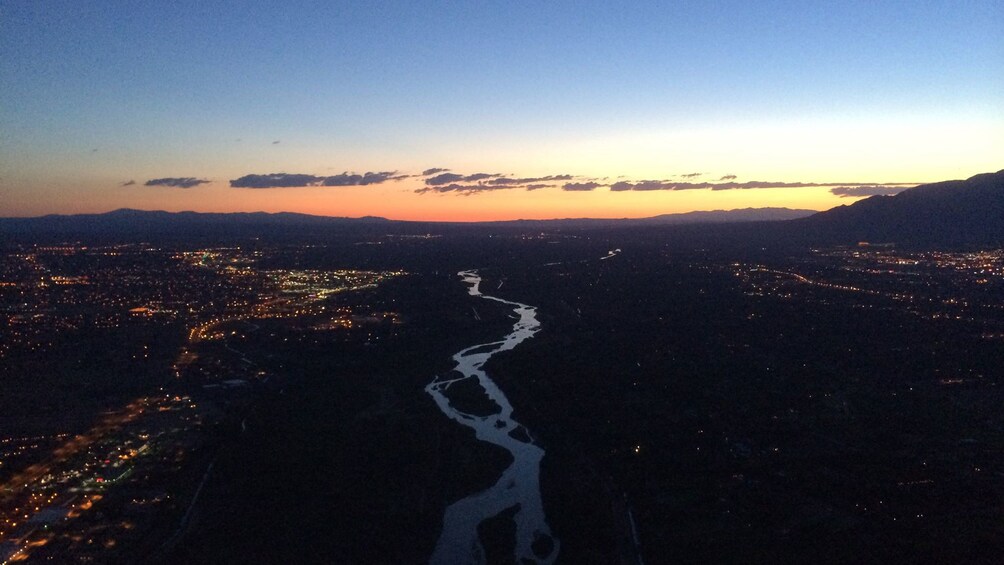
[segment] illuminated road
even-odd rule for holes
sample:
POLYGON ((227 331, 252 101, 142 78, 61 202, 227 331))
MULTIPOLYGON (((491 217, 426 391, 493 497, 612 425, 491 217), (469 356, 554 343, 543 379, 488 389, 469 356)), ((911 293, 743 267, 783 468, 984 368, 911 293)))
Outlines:
POLYGON ((485 554, 478 535, 478 525, 510 508, 517 507, 515 515, 516 531, 514 562, 520 563, 551 564, 557 558, 559 542, 552 537, 544 512, 539 488, 540 464, 545 452, 535 444, 526 429, 511 417, 513 410, 505 395, 481 368, 494 353, 512 349, 535 334, 540 326, 534 307, 481 294, 479 287, 481 279, 473 270, 458 273, 470 287, 468 294, 512 306, 519 318, 512 332, 499 341, 471 346, 454 355, 455 372, 431 382, 426 388, 444 414, 461 424, 474 430, 478 439, 502 447, 512 455, 513 461, 493 486, 486 490, 469 496, 449 506, 445 512, 442 532, 430 561, 433 565, 440 564, 459 565, 471 563, 485 563, 485 554), (498 413, 486 416, 469 414, 453 407, 448 397, 450 384, 466 379, 475 379, 490 399, 499 409, 498 413))
POLYGON ((770 269, 761 267, 750 269, 750 272, 762 272, 776 275, 789 277, 800 283, 836 290, 860 293, 877 296, 884 296, 899 300, 906 300, 913 301, 915 297, 907 294, 876 291, 853 286, 830 283, 824 281, 814 280, 795 272, 770 269))

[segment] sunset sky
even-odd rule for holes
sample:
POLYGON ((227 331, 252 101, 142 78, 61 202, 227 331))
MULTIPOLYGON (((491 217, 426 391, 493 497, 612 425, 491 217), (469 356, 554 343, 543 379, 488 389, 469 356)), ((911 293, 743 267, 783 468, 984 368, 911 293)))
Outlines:
POLYGON ((823 209, 923 182, 962 178, 1004 167, 1004 1, 562 2, 279 2, 275 3, 24 1, 0 1, 0 217, 107 211, 119 208, 212 211, 291 211, 327 215, 449 220, 576 217, 635 217, 686 211, 771 206, 823 209))

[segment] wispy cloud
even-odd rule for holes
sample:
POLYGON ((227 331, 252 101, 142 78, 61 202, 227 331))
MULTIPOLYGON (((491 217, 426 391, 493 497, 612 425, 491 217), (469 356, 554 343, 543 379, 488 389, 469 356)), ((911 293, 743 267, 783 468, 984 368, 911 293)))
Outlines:
POLYGON ((446 185, 426 186, 413 191, 420 194, 429 193, 455 193, 465 195, 471 195, 483 192, 510 189, 514 187, 482 184, 468 184, 453 183, 446 185))
POLYGON ((681 190, 708 189, 715 191, 724 190, 735 190, 781 188, 829 187, 840 185, 848 187, 867 186, 901 186, 913 183, 890 183, 886 185, 879 183, 803 182, 760 181, 734 182, 683 182, 664 180, 644 180, 635 182, 623 181, 610 185, 610 190, 616 192, 622 191, 681 190))
POLYGON ((136 180, 130 180, 120 183, 119 186, 123 187, 128 186, 132 186, 136 184, 136 180))
POLYGON ((443 168, 430 168, 425 170, 421 174, 421 176, 428 176, 449 171, 449 169, 443 168))
POLYGON ((695 173, 691 173, 679 175, 683 178, 693 179, 701 177, 705 173, 697 172, 693 172, 695 173))
POLYGON ((718 180, 721 181, 729 181, 734 180, 738 177, 737 176, 733 174, 728 174, 723 176, 718 180))
MULTIPOLYGON (((573 180, 573 176, 568 174, 554 175, 539 177, 515 177, 505 176, 498 173, 475 173, 467 175, 446 172, 424 179, 425 186, 415 190, 416 193, 447 193, 451 192, 466 195, 470 195, 490 191, 521 188, 530 191, 555 187, 555 182, 573 180)), ((429 169, 425 172, 436 171, 435 169, 429 169)))
POLYGON ((211 181, 204 179, 199 179, 192 177, 168 177, 164 178, 152 179, 145 182, 145 186, 164 186, 182 188, 190 188, 202 184, 210 183, 211 181))
MULTIPOLYGON (((871 193, 880 194, 890 194, 898 192, 917 183, 868 183, 806 182, 754 181, 740 182, 689 182, 669 180, 640 180, 638 181, 618 181, 610 184, 593 181, 583 182, 568 182, 561 186, 564 191, 590 191, 603 187, 609 187, 610 192, 644 191, 714 190, 712 191, 781 188, 828 187, 839 187, 831 191, 836 195, 846 190, 852 191, 846 196, 852 196, 855 190, 864 196, 871 193)), ((735 178, 734 175, 728 175, 724 178, 735 178)))
POLYGON ((563 174, 559 175, 553 175, 542 177, 516 178, 506 177, 502 176, 486 181, 487 184, 502 186, 522 186, 533 183, 557 181, 569 181, 573 179, 573 176, 568 174, 563 174))

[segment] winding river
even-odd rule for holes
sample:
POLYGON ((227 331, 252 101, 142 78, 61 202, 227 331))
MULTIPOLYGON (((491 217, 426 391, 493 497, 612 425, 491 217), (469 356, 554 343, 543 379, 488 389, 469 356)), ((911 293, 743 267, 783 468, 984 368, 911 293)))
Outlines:
POLYGON ((431 382, 425 389, 446 416, 475 431, 477 439, 499 446, 511 453, 513 461, 493 486, 455 502, 445 510, 442 532, 430 561, 434 565, 485 564, 485 553, 478 535, 478 525, 508 509, 517 508, 513 517, 516 527, 514 562, 520 563, 552 564, 556 558, 560 543, 551 535, 543 509, 539 483, 541 461, 545 452, 534 442, 527 429, 511 418, 513 408, 504 394, 481 368, 490 357, 498 352, 512 349, 535 334, 540 326, 534 307, 485 295, 480 292, 481 277, 473 270, 457 273, 470 286, 468 294, 512 306, 518 319, 510 333, 500 340, 468 347, 452 356, 456 364, 454 371, 431 382), (487 416, 469 414, 452 406, 448 395, 451 384, 474 378, 499 411, 487 416))

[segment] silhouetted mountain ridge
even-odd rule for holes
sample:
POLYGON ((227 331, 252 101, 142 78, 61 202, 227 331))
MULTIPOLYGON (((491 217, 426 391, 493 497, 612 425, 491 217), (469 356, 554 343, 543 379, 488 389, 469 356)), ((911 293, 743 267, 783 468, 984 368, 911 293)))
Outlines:
POLYGON ((227 240, 272 235, 290 239, 322 233, 354 232, 365 233, 377 232, 397 223, 384 218, 370 216, 357 218, 319 216, 287 212, 274 213, 258 212, 221 213, 149 211, 122 208, 107 213, 68 215, 51 215, 29 218, 0 218, 0 238, 25 242, 67 240, 73 239, 131 241, 152 239, 178 241, 193 239, 227 240))
POLYGON ((322 216, 288 212, 244 212, 224 213, 148 211, 124 208, 105 213, 68 215, 50 215, 28 218, 0 218, 0 232, 21 235, 37 233, 73 235, 106 232, 145 234, 158 234, 166 231, 189 230, 247 230, 255 228, 268 229, 297 229, 363 227, 401 228, 408 230, 421 226, 439 225, 553 228, 697 224, 702 223, 727 223, 757 221, 776 221, 808 216, 815 211, 773 208, 703 211, 664 215, 638 219, 561 219, 458 223, 401 221, 371 216, 357 218, 322 216))
POLYGON ((917 186, 893 196, 875 196, 822 212, 781 208, 754 208, 692 212, 631 219, 594 219, 590 218, 461 223, 400 221, 370 216, 359 218, 319 216, 288 212, 217 213, 146 211, 125 208, 102 214, 61 215, 0 219, 0 236, 7 240, 66 239, 91 236, 124 239, 163 237, 180 240, 190 237, 241 237, 267 235, 295 239, 301 236, 334 233, 423 233, 452 226, 462 229, 483 227, 523 229, 660 228, 681 242, 696 246, 732 247, 737 246, 756 247, 786 245, 852 244, 863 241, 925 247, 1004 246, 1004 170, 993 173, 979 174, 965 180, 946 181, 917 186))
POLYGON ((978 174, 965 180, 946 181, 917 186, 893 196, 873 196, 846 206, 842 206, 788 223, 813 242, 833 242, 850 243, 859 241, 884 242, 917 245, 995 245, 1004 243, 1004 169, 995 173, 978 174))
POLYGON ((52 214, 34 218, 8 218, 3 221, 21 221, 44 220, 62 222, 115 221, 131 221, 156 222, 160 221, 223 222, 249 223, 264 222, 281 223, 288 222, 317 223, 360 222, 391 222, 387 218, 368 216, 356 218, 348 217, 322 216, 289 212, 270 213, 266 212, 231 212, 221 213, 188 211, 170 212, 159 210, 141 210, 129 208, 121 208, 105 213, 64 215, 52 214))

